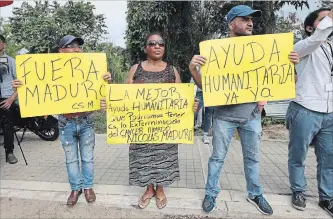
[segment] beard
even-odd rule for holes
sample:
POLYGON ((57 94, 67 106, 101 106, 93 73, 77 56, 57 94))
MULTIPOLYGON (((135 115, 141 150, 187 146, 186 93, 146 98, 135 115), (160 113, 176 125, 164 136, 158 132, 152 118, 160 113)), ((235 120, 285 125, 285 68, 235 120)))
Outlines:
POLYGON ((248 33, 244 31, 240 31, 236 30, 235 33, 237 36, 251 36, 254 34, 251 32, 252 33, 248 33))

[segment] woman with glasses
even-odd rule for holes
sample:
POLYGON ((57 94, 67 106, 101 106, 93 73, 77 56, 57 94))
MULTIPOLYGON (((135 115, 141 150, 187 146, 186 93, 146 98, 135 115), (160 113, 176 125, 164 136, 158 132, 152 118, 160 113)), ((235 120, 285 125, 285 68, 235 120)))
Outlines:
MULTIPOLYGON (((147 186, 147 188, 145 192, 139 200, 138 205, 141 209, 147 207, 152 197, 156 196, 156 206, 161 209, 165 207, 167 203, 167 199, 164 193, 163 187, 171 184, 179 179, 178 144, 131 144, 129 148, 129 184, 142 187, 147 186)), ((129 84, 136 83, 181 83, 181 80, 178 71, 172 66, 162 60, 165 50, 165 44, 160 34, 158 33, 152 33, 147 36, 144 51, 147 55, 147 60, 146 60, 135 65, 131 68, 125 82, 129 84)))
MULTIPOLYGON (((148 206, 152 197, 156 196, 156 206, 160 209, 164 208, 168 202, 164 192, 164 187, 169 185, 180 179, 178 156, 178 144, 162 144, 131 144, 129 148, 129 184, 142 187, 147 187, 145 193, 139 198, 138 205, 142 209, 148 206)), ((141 83, 181 83, 181 80, 178 71, 172 66, 162 60, 165 50, 165 44, 160 34, 158 33, 153 33, 148 35, 145 42, 144 52, 147 54, 147 60, 144 61, 132 66, 126 79, 126 84, 141 83)), ((106 109, 105 99, 101 104, 101 108, 106 109)), ((195 112, 198 107, 198 103, 196 101, 193 108, 195 112)))

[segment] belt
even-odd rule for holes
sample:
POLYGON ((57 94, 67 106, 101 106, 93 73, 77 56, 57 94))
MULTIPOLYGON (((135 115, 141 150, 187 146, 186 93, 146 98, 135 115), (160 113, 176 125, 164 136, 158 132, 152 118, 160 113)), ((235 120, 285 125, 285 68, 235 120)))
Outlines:
POLYGON ((66 119, 81 118, 87 117, 90 113, 72 113, 70 114, 63 114, 63 115, 66 119))

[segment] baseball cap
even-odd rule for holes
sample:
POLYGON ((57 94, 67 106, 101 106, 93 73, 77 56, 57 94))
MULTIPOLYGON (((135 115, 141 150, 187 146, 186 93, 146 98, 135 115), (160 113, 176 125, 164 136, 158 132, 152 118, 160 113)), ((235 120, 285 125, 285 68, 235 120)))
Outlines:
POLYGON ((239 6, 234 6, 228 13, 226 17, 227 19, 227 23, 229 23, 236 17, 243 17, 250 16, 250 15, 254 17, 260 17, 262 13, 260 10, 254 10, 248 6, 244 5, 237 5, 239 6))
POLYGON ((84 44, 84 40, 82 38, 73 36, 71 35, 67 35, 63 37, 59 42, 59 48, 62 48, 68 45, 74 41, 75 40, 77 40, 79 44, 79 45, 83 45, 84 44))

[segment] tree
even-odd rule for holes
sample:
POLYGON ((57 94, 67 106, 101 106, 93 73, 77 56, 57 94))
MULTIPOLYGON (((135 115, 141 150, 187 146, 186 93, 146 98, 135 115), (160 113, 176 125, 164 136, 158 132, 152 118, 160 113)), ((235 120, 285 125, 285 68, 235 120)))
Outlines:
POLYGON ((262 11, 262 15, 260 19, 254 19, 255 23, 254 34, 263 34, 274 33, 276 25, 276 17, 275 12, 281 9, 286 4, 290 5, 296 8, 296 9, 305 7, 309 8, 309 5, 307 1, 299 0, 286 1, 278 0, 273 0, 269 1, 205 1, 204 6, 205 10, 209 12, 204 17, 202 24, 207 25, 219 27, 211 30, 213 31, 217 31, 221 30, 219 34, 224 34, 228 32, 226 24, 224 18, 229 10, 233 7, 237 5, 243 4, 262 11), (208 19, 210 22, 206 22, 208 19))
POLYGON ((321 3, 322 7, 332 8, 333 6, 332 1, 330 0, 322 0, 321 3))
POLYGON ((296 17, 296 13, 290 13, 287 17, 287 18, 282 17, 284 16, 277 16, 276 19, 277 23, 276 26, 275 33, 282 33, 291 32, 291 30, 294 34, 294 41, 295 43, 305 38, 306 36, 302 22, 296 17))
POLYGON ((305 6, 309 8, 307 1, 293 0, 295 1, 278 1, 194 1, 190 2, 180 1, 175 2, 173 1, 154 1, 142 2, 132 1, 128 2, 127 20, 128 26, 126 33, 126 42, 131 64, 143 59, 145 55, 143 51, 145 36, 152 32, 158 31, 162 33, 166 42, 166 54, 164 58, 167 62, 176 66, 180 73, 183 82, 188 82, 191 76, 188 69, 188 65, 193 55, 199 53, 199 42, 214 38, 220 38, 226 36, 228 32, 228 25, 226 24, 225 17, 228 11, 235 5, 244 4, 248 5, 263 11, 263 16, 259 19, 255 20, 254 34, 274 33, 276 25, 275 11, 280 9, 284 4, 291 4, 296 8, 305 6))
POLYGON ((105 19, 104 15, 96 15, 92 12, 96 7, 89 2, 79 2, 69 1, 62 5, 60 5, 56 0, 51 3, 47 1, 43 2, 39 1, 35 1, 33 6, 26 2, 22 3, 21 7, 13 9, 13 16, 9 20, 12 36, 12 38, 15 43, 23 45, 30 50, 31 53, 37 53, 50 52, 60 38, 65 35, 70 34, 83 37, 86 43, 89 48, 96 48, 98 41, 102 39, 106 33, 105 19))
POLYGON ((193 48, 196 47, 196 42, 191 41, 191 25, 192 21, 193 7, 190 6, 195 3, 182 1, 174 2, 150 1, 144 2, 130 1, 128 4, 127 19, 128 27, 126 32, 127 48, 129 52, 129 56, 132 64, 144 59, 145 55, 143 51, 146 36, 152 32, 160 32, 163 36, 166 42, 166 51, 165 60, 176 67, 180 72, 182 78, 187 77, 185 80, 189 80, 187 71, 193 48))
POLYGON ((5 22, 4 23, 4 18, 0 17, 0 33, 4 34, 3 33, 4 31, 3 26, 5 22))
POLYGON ((0 34, 4 36, 6 39, 6 52, 9 56, 14 57, 15 57, 17 51, 22 48, 22 46, 18 44, 13 41, 10 27, 9 23, 2 18, 0 18, 0 34))
POLYGON ((125 49, 118 46, 114 46, 110 43, 101 43, 97 45, 96 52, 102 52, 106 53, 108 70, 112 75, 112 79, 113 83, 120 83, 120 84, 124 83, 126 75, 130 66, 125 56, 125 49))

